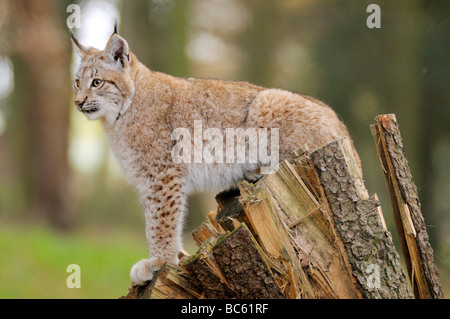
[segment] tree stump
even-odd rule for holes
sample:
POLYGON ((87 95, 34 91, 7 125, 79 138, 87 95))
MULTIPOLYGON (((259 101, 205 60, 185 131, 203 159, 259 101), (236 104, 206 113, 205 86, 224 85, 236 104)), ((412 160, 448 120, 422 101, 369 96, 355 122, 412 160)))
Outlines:
MULTIPOLYGON (((297 149, 291 159, 280 163, 276 173, 266 175, 254 184, 244 181, 238 184, 240 189, 221 193, 216 196, 217 208, 209 213, 206 220, 191 234, 200 248, 195 255, 182 257, 178 265, 166 264, 149 283, 142 287, 131 287, 126 298, 186 298, 299 299, 334 298, 348 299, 363 298, 413 298, 413 291, 422 290, 422 284, 411 287, 406 276, 388 230, 376 195, 370 196, 358 171, 348 139, 344 137, 308 154, 297 149)), ((426 267, 419 273, 428 273, 433 269, 432 259, 422 259, 421 265, 426 267)), ((437 273, 432 271, 434 285, 427 285, 429 291, 439 291, 437 273)), ((420 294, 415 297, 441 298, 443 294, 435 293, 426 295, 420 294)), ((417 247, 416 254, 421 255, 424 251, 417 247)), ((429 244, 426 235, 420 238, 429 244)), ((414 210, 414 214, 421 215, 420 211, 414 210)), ((414 275, 420 272, 416 266, 414 275)), ((423 229, 415 225, 415 229, 423 229)))

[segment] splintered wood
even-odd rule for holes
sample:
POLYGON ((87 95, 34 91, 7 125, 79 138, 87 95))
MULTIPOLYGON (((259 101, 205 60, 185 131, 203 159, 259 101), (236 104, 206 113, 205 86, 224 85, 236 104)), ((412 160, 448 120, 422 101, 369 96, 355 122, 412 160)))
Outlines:
POLYGON ((417 189, 413 181, 409 167, 404 153, 402 140, 395 115, 390 114, 386 115, 379 115, 376 119, 377 123, 371 126, 372 133, 387 185, 392 204, 394 217, 407 269, 414 292, 416 298, 427 299, 443 298, 443 292, 438 277, 438 272, 433 260, 433 250, 429 242, 425 222, 421 212, 417 189))
MULTIPOLYGON (((216 197, 218 207, 207 215, 207 219, 191 234, 199 247, 195 255, 182 257, 178 266, 168 263, 158 272, 153 280, 143 287, 131 287, 127 298, 262 298, 266 299, 365 298, 412 298, 413 294, 386 226, 377 197, 369 195, 358 172, 349 141, 345 139, 340 139, 310 153, 295 151, 291 160, 280 163, 276 172, 265 176, 254 184, 244 181, 239 184, 239 190, 220 193, 216 197)), ((415 238, 424 230, 416 224, 417 211, 407 203, 400 207, 402 225, 406 225, 404 233, 415 238)), ((421 270, 429 261, 421 259, 417 266, 414 260, 419 258, 411 257, 416 276, 414 290, 424 290, 422 280, 416 273, 421 274, 428 270, 421 270)), ((419 244, 415 255, 421 255, 421 249, 419 244)), ((435 287, 427 289, 437 291, 435 287)))

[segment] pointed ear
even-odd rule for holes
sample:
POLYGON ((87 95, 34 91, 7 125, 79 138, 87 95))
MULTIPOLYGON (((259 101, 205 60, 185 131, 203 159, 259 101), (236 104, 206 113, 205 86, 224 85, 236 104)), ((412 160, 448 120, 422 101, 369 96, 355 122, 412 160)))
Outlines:
POLYGON ((83 58, 87 55, 88 49, 88 48, 80 44, 78 40, 75 37, 71 29, 69 29, 69 31, 71 36, 71 40, 73 45, 77 50, 78 54, 83 58))
POLYGON ((124 38, 120 37, 117 33, 113 33, 107 44, 103 54, 105 59, 111 63, 116 65, 122 68, 126 66, 130 61, 129 52, 129 48, 128 44, 124 38))

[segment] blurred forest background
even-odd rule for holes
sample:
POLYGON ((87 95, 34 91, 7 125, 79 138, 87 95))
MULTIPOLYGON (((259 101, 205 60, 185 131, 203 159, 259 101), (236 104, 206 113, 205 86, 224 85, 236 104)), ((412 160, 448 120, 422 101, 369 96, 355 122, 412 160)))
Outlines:
MULTIPOLYGON (((72 77, 79 59, 73 54, 66 22, 72 11, 67 12, 68 4, 78 4, 81 9, 81 27, 74 31, 81 42, 102 49, 112 32, 115 18, 120 18, 119 31, 142 62, 151 69, 183 77, 208 77, 246 81, 269 87, 278 87, 313 96, 332 106, 348 126, 362 159, 366 182, 370 193, 378 193, 389 228, 396 239, 386 187, 369 128, 377 114, 395 113, 399 122, 409 163, 418 188, 427 225, 446 296, 450 293, 450 10, 450 0, 398 0, 394 1, 330 0, 76 0, 0 0, 0 298, 116 298, 124 294, 130 282, 128 273, 131 266, 147 254, 143 218, 136 194, 126 182, 112 155, 99 123, 87 121, 73 106, 72 77), (366 7, 373 2, 381 6, 381 29, 368 29, 366 7), (81 289, 68 289, 66 266, 75 263, 81 266, 81 289)), ((185 232, 188 240, 190 231, 204 219, 205 213, 214 208, 213 194, 199 194, 190 199, 190 213, 185 232)), ((194 247, 188 242, 186 249, 192 253, 194 247)))

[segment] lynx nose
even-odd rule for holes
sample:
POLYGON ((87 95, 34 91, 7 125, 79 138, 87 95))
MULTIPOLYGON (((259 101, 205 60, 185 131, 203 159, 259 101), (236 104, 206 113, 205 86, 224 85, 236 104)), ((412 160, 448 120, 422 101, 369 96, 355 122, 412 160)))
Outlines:
POLYGON ((81 109, 85 102, 85 100, 83 101, 77 100, 74 102, 77 107, 81 109))

